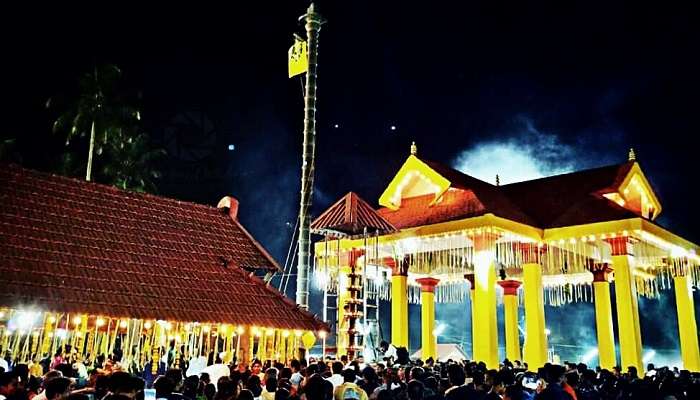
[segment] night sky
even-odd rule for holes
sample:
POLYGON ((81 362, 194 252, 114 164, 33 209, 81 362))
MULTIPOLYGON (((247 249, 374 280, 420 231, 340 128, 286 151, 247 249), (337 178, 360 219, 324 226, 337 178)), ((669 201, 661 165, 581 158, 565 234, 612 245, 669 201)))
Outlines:
MULTIPOLYGON (((700 215, 696 206, 699 77, 698 28, 689 9, 659 2, 651 6, 582 2, 575 4, 513 4, 505 2, 464 2, 318 1, 320 11, 328 20, 320 36, 318 130, 314 215, 351 189, 373 204, 408 155, 410 142, 415 139, 421 156, 457 167, 491 182, 497 172, 505 182, 625 161, 631 146, 665 207, 658 223, 695 242, 700 242, 700 215)), ((241 201, 240 220, 283 264, 298 208, 303 108, 299 79, 287 79, 286 54, 294 32, 303 32, 297 20, 309 3, 302 1, 257 2, 160 7, 152 9, 121 2, 93 9, 6 10, 3 25, 2 95, 4 99, 2 137, 16 137, 24 166, 45 170, 52 168, 65 140, 49 131, 54 114, 43 107, 49 97, 71 97, 79 77, 96 63, 115 63, 124 70, 126 86, 142 93, 144 122, 155 144, 167 149, 170 155, 158 165, 165 175, 158 185, 159 194, 214 205, 224 195, 232 194, 241 201), (193 120, 185 129, 178 123, 193 120)))

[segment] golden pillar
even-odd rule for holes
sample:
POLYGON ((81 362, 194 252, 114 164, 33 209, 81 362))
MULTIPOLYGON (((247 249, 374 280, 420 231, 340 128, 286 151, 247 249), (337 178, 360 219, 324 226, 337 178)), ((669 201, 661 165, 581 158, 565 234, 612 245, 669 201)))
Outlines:
POLYGON ((627 237, 611 239, 613 268, 614 272, 615 287, 621 366, 624 370, 629 366, 635 366, 638 371, 643 371, 641 335, 640 329, 636 287, 635 281, 632 274, 634 267, 634 258, 632 252, 632 245, 627 237))
POLYGON ((542 285, 542 273, 541 266, 536 263, 525 263, 523 267, 524 299, 525 323, 524 362, 528 364, 529 369, 535 371, 542 366, 548 361, 547 352, 547 339, 545 331, 544 299, 542 285))
POLYGON ((599 360, 599 364, 601 368, 611 371, 617 364, 615 349, 612 312, 610 293, 610 286, 608 278, 609 274, 612 270, 605 264, 596 264, 591 269, 593 276, 593 283, 598 350, 599 360))
POLYGON ((434 333, 435 327, 435 297, 434 292, 439 280, 434 278, 427 277, 415 280, 421 285, 421 356, 424 361, 430 358, 437 359, 437 339, 434 333))
POLYGON ((674 276, 674 285, 676 298, 676 302, 681 353, 684 368, 692 372, 700 372, 700 351, 698 345, 698 338, 694 303, 690 281, 688 276, 674 276))
POLYGON ((503 280, 498 282, 504 291, 503 304, 504 302, 505 335, 506 357, 511 361, 520 360, 522 359, 519 340, 518 319, 518 301, 517 292, 521 282, 514 280, 503 280))
POLYGON ((475 295, 475 285, 474 274, 473 273, 464 275, 465 279, 469 282, 470 286, 470 299, 471 307, 469 311, 470 316, 471 320, 472 332, 472 359, 474 352, 474 342, 473 338, 475 321, 474 314, 474 310, 473 303, 475 295))
POLYGON ((405 259, 395 266, 392 271, 391 284, 391 294, 392 298, 391 303, 391 340, 393 345, 397 347, 404 347, 408 348, 409 343, 408 328, 408 302, 407 283, 408 261, 405 259))
POLYGON ((498 368, 499 363, 498 356, 498 337, 496 313, 496 272, 493 263, 492 251, 484 250, 477 250, 474 257, 475 290, 472 304, 473 310, 472 338, 474 347, 474 360, 485 362, 489 369, 498 368))
POLYGON ((339 270, 339 281, 337 301, 337 322, 336 326, 337 348, 337 352, 338 356, 347 354, 348 339, 346 321, 346 306, 351 296, 351 294, 348 288, 350 284, 348 276, 351 272, 351 269, 349 265, 342 265, 339 270))

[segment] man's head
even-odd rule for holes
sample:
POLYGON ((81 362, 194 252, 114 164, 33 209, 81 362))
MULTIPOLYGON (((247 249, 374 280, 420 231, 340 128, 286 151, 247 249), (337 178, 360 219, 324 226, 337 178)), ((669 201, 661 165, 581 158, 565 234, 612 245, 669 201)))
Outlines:
POLYGON ((629 366, 627 372, 630 378, 637 378, 638 376, 638 372, 636 367, 634 366, 629 366))
POLYGON ((160 376, 154 381, 153 387, 156 391, 156 398, 166 398, 172 393, 174 389, 174 385, 172 381, 168 378, 164 376, 160 376))
POLYGON ((505 393, 505 386, 502 374, 498 373, 497 374, 496 374, 490 379, 491 383, 491 391, 495 392, 501 396, 505 393))
POLYGON ((307 379, 303 389, 307 400, 325 400, 326 398, 325 380, 319 374, 314 374, 307 379))
POLYGON ((174 391, 178 391, 180 390, 183 379, 182 370, 178 369, 171 368, 166 371, 165 376, 167 377, 174 383, 175 387, 174 391))
POLYGON ((354 369, 347 369, 343 371, 343 378, 344 382, 350 382, 354 383, 356 379, 356 374, 354 369))
POLYGON ((335 361, 332 365, 332 370, 333 374, 341 374, 343 370, 343 363, 339 361, 335 361))
POLYGON ((466 378, 465 373, 461 366, 457 364, 450 364, 447 369, 447 372, 449 381, 452 386, 460 386, 464 384, 466 378))
POLYGON ((16 374, 9 372, 4 372, 0 374, 0 394, 6 397, 10 397, 16 392, 18 385, 19 380, 16 374))
POLYGON ((299 372, 301 369, 301 364, 299 360, 294 359, 290 362, 290 366, 293 372, 299 372))
POLYGON ((565 368, 559 365, 549 365, 545 367, 544 376, 545 374, 545 381, 550 385, 557 384, 561 384, 564 378, 565 368))
POLYGON ((70 394, 71 380, 67 378, 61 377, 52 380, 46 384, 45 388, 45 392, 47 400, 62 400, 67 399, 70 394))
POLYGON ((262 364, 260 360, 257 359, 253 361, 251 369, 251 373, 254 375, 259 375, 262 369, 262 364))
POLYGON ((379 346, 382 351, 385 352, 388 350, 389 344, 387 341, 381 341, 379 346))
POLYGON ((423 400, 424 392, 425 387, 423 383, 417 380, 413 380, 408 383, 407 388, 407 395, 409 400, 423 400))

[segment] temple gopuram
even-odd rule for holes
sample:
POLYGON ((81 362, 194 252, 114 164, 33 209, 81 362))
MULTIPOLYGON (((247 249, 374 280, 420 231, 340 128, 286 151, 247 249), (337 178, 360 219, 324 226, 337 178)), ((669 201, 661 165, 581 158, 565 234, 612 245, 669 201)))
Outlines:
POLYGON ((370 353, 378 344, 379 301, 391 302, 391 344, 408 348, 408 303, 421 305, 421 358, 436 357, 435 308, 438 303, 463 303, 469 296, 472 310, 465 310, 464 318, 472 317, 472 359, 485 362, 490 369, 499 367, 497 307, 504 308, 505 354, 509 360, 522 360, 534 371, 549 361, 544 305, 562 306, 575 302, 592 302, 595 312, 599 363, 602 368, 635 366, 641 372, 643 368, 638 296, 658 297, 661 291, 674 289, 683 368, 700 372, 700 358, 692 289, 698 283, 700 259, 696 245, 654 223, 663 208, 631 150, 625 163, 505 185, 487 183, 439 163, 420 158, 413 143, 411 153, 378 199, 378 210, 351 192, 313 221, 312 230, 324 238, 315 243, 314 275, 317 286, 324 291, 324 305, 338 313, 324 311, 324 318, 335 326, 338 354, 370 353), (613 328, 613 304, 616 309, 619 350, 618 359, 613 328), (518 322, 519 305, 524 311, 523 339, 521 344, 518 322), (610 286, 614 284, 614 303, 610 286))
POLYGON ((224 197, 216 207, 195 204, 25 169, 15 165, 1 165, 0 174, 0 351, 15 362, 33 364, 57 354, 92 365, 99 357, 109 357, 131 372, 147 368, 153 372, 201 357, 246 363, 254 359, 285 361, 302 356, 329 327, 270 286, 269 278, 281 268, 237 219, 238 203, 234 197, 224 197))

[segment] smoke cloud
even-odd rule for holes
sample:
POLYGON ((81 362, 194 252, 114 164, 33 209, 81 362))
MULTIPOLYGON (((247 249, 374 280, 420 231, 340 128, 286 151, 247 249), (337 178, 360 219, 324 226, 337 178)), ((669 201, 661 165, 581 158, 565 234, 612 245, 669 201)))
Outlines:
POLYGON ((480 142, 459 154, 453 163, 453 167, 465 173, 487 182, 494 183, 497 173, 502 184, 534 179, 546 176, 569 172, 587 165, 577 158, 576 145, 564 142, 557 134, 544 132, 536 128, 532 119, 520 116, 517 120, 519 126, 512 132, 496 139, 480 142))

